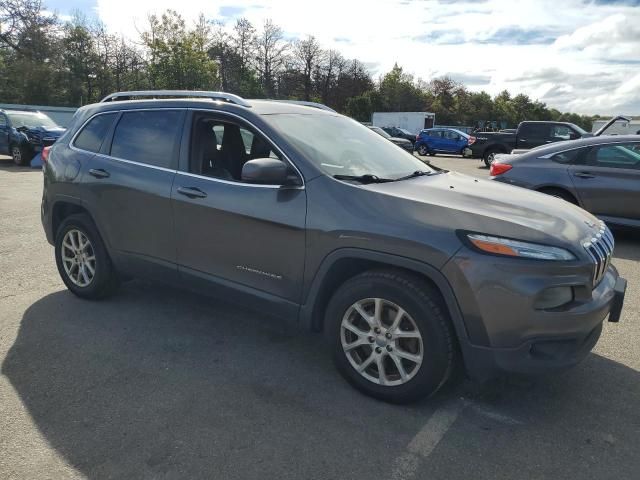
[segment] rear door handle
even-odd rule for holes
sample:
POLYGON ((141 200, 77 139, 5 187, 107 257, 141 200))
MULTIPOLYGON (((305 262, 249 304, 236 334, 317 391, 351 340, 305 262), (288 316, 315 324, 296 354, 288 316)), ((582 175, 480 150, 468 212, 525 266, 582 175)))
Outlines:
POLYGON ((593 178, 596 176, 588 172, 577 172, 573 174, 575 175, 574 176, 581 178, 590 179, 588 178, 593 178))
POLYGON ((111 177, 109 173, 103 169, 90 169, 88 173, 96 178, 106 178, 111 177))
POLYGON ((178 187, 177 192, 190 198, 203 198, 207 197, 207 194, 201 190, 195 187, 178 187))

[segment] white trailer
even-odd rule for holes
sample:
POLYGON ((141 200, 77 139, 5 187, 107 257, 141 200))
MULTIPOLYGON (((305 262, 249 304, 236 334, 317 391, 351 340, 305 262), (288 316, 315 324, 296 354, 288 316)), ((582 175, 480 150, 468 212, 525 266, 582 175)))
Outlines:
MULTIPOLYGON (((630 121, 622 120, 618 120, 606 130, 605 134, 612 135, 629 135, 640 134, 640 119, 636 118, 634 119, 630 119, 630 121)), ((604 119, 602 120, 594 120, 592 127, 592 133, 594 133, 604 126, 609 120, 604 119)))
POLYGON ((372 125, 380 127, 390 127, 394 126, 400 128, 406 129, 413 134, 418 134, 422 129, 435 127, 435 114, 427 112, 374 112, 372 118, 372 125))

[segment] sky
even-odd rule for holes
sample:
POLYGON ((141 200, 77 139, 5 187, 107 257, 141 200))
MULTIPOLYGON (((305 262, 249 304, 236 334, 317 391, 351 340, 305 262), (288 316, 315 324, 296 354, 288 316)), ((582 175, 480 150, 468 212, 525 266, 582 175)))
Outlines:
POLYGON ((483 90, 495 95, 506 88, 513 94, 524 93, 560 110, 586 114, 617 114, 640 115, 640 0, 491 0, 467 1, 445 0, 324 0, 311 2, 303 0, 181 0, 45 0, 46 7, 65 16, 78 9, 88 16, 96 16, 113 32, 135 39, 145 27, 147 15, 172 7, 191 22, 201 11, 208 18, 218 20, 231 27, 237 18, 245 17, 258 27, 268 18, 283 28, 287 40, 313 35, 327 48, 335 48, 348 58, 356 58, 364 63, 376 78, 391 69, 396 62, 407 72, 426 81, 441 75, 448 75, 475 91, 483 90))

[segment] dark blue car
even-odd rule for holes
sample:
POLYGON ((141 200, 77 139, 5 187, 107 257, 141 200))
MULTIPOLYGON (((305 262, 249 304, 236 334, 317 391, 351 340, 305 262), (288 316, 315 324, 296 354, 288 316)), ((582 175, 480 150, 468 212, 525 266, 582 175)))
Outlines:
POLYGON ((457 154, 464 155, 464 151, 468 145, 469 135, 459 130, 448 128, 433 128, 422 130, 416 138, 415 149, 421 156, 430 155, 434 155, 437 153, 457 154))
POLYGON ((43 113, 30 111, 0 110, 0 155, 11 155, 16 165, 28 165, 32 158, 42 151, 44 147, 51 145, 64 133, 65 129, 56 124, 53 120, 43 113))

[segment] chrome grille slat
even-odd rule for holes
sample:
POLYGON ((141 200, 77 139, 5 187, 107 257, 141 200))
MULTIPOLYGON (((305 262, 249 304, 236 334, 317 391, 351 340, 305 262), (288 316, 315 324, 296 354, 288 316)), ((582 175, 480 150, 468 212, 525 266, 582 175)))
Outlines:
POLYGON ((597 286, 604 276, 610 264, 615 242, 613 236, 610 231, 602 221, 599 231, 592 238, 585 242, 584 247, 587 253, 591 258, 594 264, 593 273, 593 287, 597 286))

